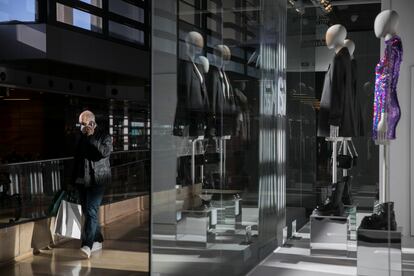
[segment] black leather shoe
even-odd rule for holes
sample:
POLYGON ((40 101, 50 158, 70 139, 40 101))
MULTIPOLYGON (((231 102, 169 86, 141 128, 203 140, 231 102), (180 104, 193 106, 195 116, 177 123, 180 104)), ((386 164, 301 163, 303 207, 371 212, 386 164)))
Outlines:
POLYGON ((377 212, 370 216, 366 216, 362 221, 360 227, 364 229, 379 230, 383 230, 396 231, 397 227, 395 217, 394 206, 394 202, 384 202, 386 203, 379 204, 376 208, 377 212))
POLYGON ((344 206, 342 202, 342 198, 344 190, 345 182, 342 181, 337 183, 333 184, 332 191, 332 195, 326 201, 324 205, 320 206, 319 206, 314 210, 313 214, 321 216, 342 216, 344 213, 344 206))
POLYGON ((342 201, 344 205, 352 205, 353 203, 351 183, 352 185, 352 176, 347 176, 343 178, 343 180, 345 183, 344 189, 342 197, 342 201))

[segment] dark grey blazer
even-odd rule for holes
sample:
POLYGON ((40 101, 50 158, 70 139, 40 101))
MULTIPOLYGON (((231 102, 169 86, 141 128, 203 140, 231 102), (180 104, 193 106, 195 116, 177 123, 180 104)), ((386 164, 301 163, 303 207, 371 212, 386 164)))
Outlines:
POLYGON ((358 76, 357 63, 355 59, 351 59, 352 80, 352 85, 354 101, 355 113, 357 122, 356 124, 357 132, 357 136, 364 136, 365 134, 365 122, 364 118, 362 114, 362 107, 361 98, 359 94, 358 87, 357 82, 358 80, 358 76))
POLYGON ((335 56, 325 76, 324 86, 321 101, 318 124, 318 136, 323 137, 328 137, 330 134, 330 125, 339 126, 339 137, 353 137, 357 136, 357 122, 354 105, 355 105, 352 86, 352 81, 351 60, 349 52, 347 48, 343 47, 335 56))
POLYGON ((189 129, 189 136, 196 136, 203 135, 208 122, 209 102, 206 87, 206 82, 205 77, 201 68, 197 67, 205 82, 201 83, 200 78, 197 72, 194 64, 190 61, 180 60, 178 68, 178 76, 177 105, 174 126, 174 135, 179 136, 185 135, 184 129, 189 129))
POLYGON ((212 117, 212 129, 214 129, 217 136, 233 135, 235 134, 236 126, 237 107, 236 105, 234 93, 232 86, 229 80, 230 97, 225 97, 224 95, 222 78, 218 68, 213 65, 210 69, 208 77, 208 83, 207 87, 209 96, 211 117, 212 117))

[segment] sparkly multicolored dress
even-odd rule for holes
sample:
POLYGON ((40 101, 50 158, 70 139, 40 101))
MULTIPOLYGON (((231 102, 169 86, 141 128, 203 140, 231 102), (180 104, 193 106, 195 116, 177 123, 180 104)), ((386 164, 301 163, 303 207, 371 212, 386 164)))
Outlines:
POLYGON ((378 134, 377 129, 383 113, 387 113, 388 115, 387 123, 388 127, 387 129, 386 138, 391 140, 396 138, 396 128, 401 116, 401 112, 396 89, 399 77, 400 65, 402 61, 402 56, 403 52, 402 43, 400 37, 395 35, 390 39, 385 41, 386 44, 385 53, 376 67, 376 76, 374 100, 373 129, 373 139, 378 140, 378 134))

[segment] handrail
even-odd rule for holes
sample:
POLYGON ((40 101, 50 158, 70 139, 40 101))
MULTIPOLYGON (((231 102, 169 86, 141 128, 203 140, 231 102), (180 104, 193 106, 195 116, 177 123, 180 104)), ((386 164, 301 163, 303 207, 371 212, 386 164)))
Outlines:
MULTIPOLYGON (((72 157, 68 157, 52 159, 39 160, 33 161, 27 161, 23 162, 13 163, 4 164, 0 165, 0 167, 16 166, 25 165, 30 165, 34 164, 51 162, 60 161, 65 161, 74 159, 73 155, 72 157)), ((128 151, 121 151, 113 152, 112 151, 111 156, 115 155, 130 153, 144 152, 148 152, 151 150, 132 150, 128 151)))

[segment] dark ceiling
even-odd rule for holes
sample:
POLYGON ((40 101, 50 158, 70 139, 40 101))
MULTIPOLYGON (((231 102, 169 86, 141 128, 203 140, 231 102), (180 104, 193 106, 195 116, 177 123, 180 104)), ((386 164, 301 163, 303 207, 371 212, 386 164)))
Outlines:
MULTIPOLYGON (((340 24, 346 27, 348 31, 353 32, 373 30, 374 22, 376 16, 381 10, 381 6, 379 3, 375 4, 363 4, 341 5, 334 5, 345 1, 343 0, 337 0, 333 1, 333 11, 328 14, 322 12, 321 8, 313 6, 310 0, 304 0, 305 12, 302 16, 292 8, 288 8, 288 35, 307 34, 311 34, 315 33, 315 27, 318 25, 325 25, 330 26, 336 24, 340 24)), ((358 0, 353 2, 358 3, 358 0)))

